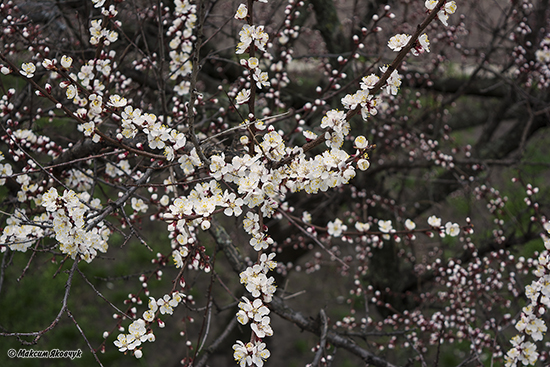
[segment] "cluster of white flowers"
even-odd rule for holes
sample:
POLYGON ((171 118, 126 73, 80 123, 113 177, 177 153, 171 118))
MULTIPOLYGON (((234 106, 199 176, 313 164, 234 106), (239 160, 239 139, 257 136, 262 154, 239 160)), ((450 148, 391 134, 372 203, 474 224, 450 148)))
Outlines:
POLYGON ((265 344, 261 340, 267 336, 273 336, 273 331, 270 325, 269 309, 263 304, 271 302, 276 289, 273 277, 267 277, 266 273, 274 269, 277 264, 273 259, 275 255, 274 253, 267 255, 265 253, 260 256, 259 262, 253 266, 248 268, 240 274, 240 280, 255 299, 252 303, 245 297, 243 297, 244 302, 239 303, 240 310, 236 315, 239 322, 244 325, 250 321, 251 329, 253 333, 253 341, 245 345, 242 341, 238 341, 233 346, 235 359, 241 366, 245 366, 254 364, 258 367, 263 366, 263 361, 269 357, 270 353, 265 344))
POLYGON ((302 154, 298 155, 287 168, 283 170, 285 176, 291 178, 285 183, 292 193, 304 190, 308 193, 316 193, 320 191, 324 192, 331 188, 337 187, 348 183, 355 175, 355 170, 352 164, 347 160, 351 157, 343 150, 333 148, 329 151, 325 151, 321 154, 307 160, 302 154))
MULTIPOLYGON (((254 51, 257 50, 265 52, 267 43, 269 39, 268 34, 263 30, 263 26, 257 26, 246 24, 245 23, 239 33, 240 41, 237 46, 236 54, 242 54, 252 46, 254 47, 254 51)), ((257 57, 251 57, 247 59, 241 59, 240 64, 247 68, 252 76, 251 82, 255 83, 258 89, 262 89, 264 87, 268 87, 271 85, 269 78, 268 73, 261 70, 259 60, 257 57)), ((236 95, 236 103, 239 105, 246 103, 250 98, 252 90, 244 88, 236 95)), ((248 9, 245 4, 241 4, 238 9, 235 15, 235 19, 245 19, 248 13, 248 9)))
MULTIPOLYGON (((263 216, 270 217, 284 198, 287 192, 295 192, 303 190, 311 193, 321 191, 347 183, 356 174, 353 166, 349 160, 350 156, 345 152, 335 148, 309 159, 302 153, 295 155, 290 163, 277 168, 268 168, 265 163, 282 158, 286 155, 290 155, 295 151, 286 146, 278 133, 270 130, 256 149, 256 153, 253 157, 248 154, 233 157, 231 163, 226 163, 224 154, 211 156, 210 170, 213 178, 238 185, 237 191, 240 197, 226 190, 223 194, 213 180, 208 184, 198 184, 186 201, 182 198, 176 200, 171 208, 171 212, 166 218, 170 220, 177 220, 192 216, 209 217, 219 207, 223 207, 227 215, 240 215, 242 204, 252 209, 259 206, 263 216)), ((188 156, 185 161, 191 167, 198 158, 192 159, 188 156)), ((258 231, 250 229, 249 234, 254 234, 258 231)), ((266 248, 264 243, 261 247, 266 248)))
MULTIPOLYGON (((541 41, 538 48, 535 52, 536 64, 532 67, 536 68, 535 77, 536 75, 536 81, 541 87, 546 88, 550 85, 550 34, 547 34, 541 41)), ((524 61, 524 57, 522 60, 524 61)))
MULTIPOLYGON (((80 124, 77 128, 86 136, 91 137, 94 142, 98 142, 102 139, 95 129, 103 122, 102 115, 118 109, 125 108, 121 115, 112 112, 114 121, 122 121, 121 132, 117 135, 118 139, 135 137, 140 127, 147 135, 151 149, 163 149, 168 160, 173 160, 175 156, 175 151, 186 144, 185 136, 177 131, 166 127, 157 121, 157 116, 145 113, 128 105, 128 99, 112 93, 106 101, 105 88, 99 77, 112 78, 111 73, 118 66, 113 61, 116 55, 114 50, 107 51, 102 50, 99 58, 89 60, 82 65, 77 73, 70 73, 68 80, 61 81, 60 86, 66 89, 66 97, 79 107, 76 112, 76 116, 86 121, 80 124), (78 92, 81 87, 87 88, 83 96, 78 92)), ((90 30, 91 37, 90 44, 97 45, 101 42, 107 46, 118 39, 118 32, 106 30, 102 25, 103 20, 92 20, 90 30)), ((91 0, 96 8, 102 7, 102 14, 107 18, 114 18, 118 13, 112 4, 108 9, 103 8, 104 0, 91 0)), ((195 6, 176 0, 176 15, 180 15, 194 12, 195 6)), ((72 58, 63 55, 60 61, 61 68, 67 70, 72 66, 72 58)), ((188 18, 192 20, 186 27, 185 38, 190 38, 195 17, 193 14, 188 18)), ((57 64, 55 60, 45 60, 45 67, 54 70, 57 64)), ((30 74, 34 71, 31 66, 25 64, 20 72, 30 74)), ((173 30, 178 36, 182 35, 176 32, 181 22, 180 17, 173 30)), ((192 48, 190 43, 185 45, 187 51, 192 48)), ((173 48, 184 46, 179 44, 173 48)), ((178 64, 178 68, 183 66, 178 64)))
POLYGON ((406 34, 397 34, 390 38, 388 42, 388 47, 394 51, 397 52, 399 51, 407 45, 411 38, 411 36, 406 34))
MULTIPOLYGON (((224 154, 211 157, 211 175, 218 180, 222 179, 238 186, 237 192, 239 196, 225 196, 232 201, 223 212, 227 215, 239 215, 242 211, 240 206, 245 205, 251 209, 260 206, 259 214, 252 211, 247 212, 243 222, 244 230, 251 236, 250 245, 258 252, 269 249, 274 240, 264 231, 262 217, 271 217, 284 197, 286 189, 282 188, 283 173, 279 170, 271 168, 273 163, 281 160, 290 152, 279 133, 270 128, 264 135, 260 144, 254 144, 254 152, 248 148, 249 140, 247 136, 241 137, 240 141, 248 152, 242 157, 237 156, 232 158, 231 163, 226 163, 224 154)), ((270 353, 262 339, 274 335, 270 323, 269 310, 263 303, 270 303, 276 290, 273 277, 267 277, 267 273, 278 265, 273 259, 275 254, 260 253, 257 263, 240 273, 240 281, 256 300, 251 301, 245 297, 239 304, 240 311, 236 314, 238 321, 243 325, 249 322, 252 330, 251 341, 246 344, 238 340, 233 346, 235 359, 241 367, 254 365, 258 367, 262 367, 270 353)), ((239 34, 240 40, 237 46, 236 54, 243 54, 248 50, 250 58, 241 60, 241 65, 247 69, 249 82, 256 85, 258 89, 271 86, 268 74, 260 69, 260 60, 255 55, 255 51, 266 52, 268 37, 262 26, 244 24, 239 34)), ((252 93, 251 89, 243 88, 236 97, 237 104, 243 104, 250 100, 252 93)), ((241 4, 235 15, 235 19, 246 19, 249 10, 245 4, 241 4)), ((255 131, 262 131, 267 128, 263 121, 257 120, 254 124, 255 131)))
MULTIPOLYGON (((361 108, 361 114, 363 119, 366 120, 371 115, 376 115, 378 111, 375 106, 381 102, 381 97, 376 95, 376 97, 369 93, 369 90, 374 88, 379 79, 379 77, 374 74, 370 74, 369 76, 363 77, 360 86, 361 88, 353 94, 348 94, 342 98, 341 102, 344 107, 349 110, 355 110, 359 105, 361 108)), ((396 76, 398 78, 400 77, 395 70, 396 76)))
POLYGON ((261 251, 269 248, 269 247, 273 242, 272 238, 267 235, 261 230, 259 220, 260 222, 260 216, 257 214, 249 211, 243 221, 243 226, 246 232, 251 236, 250 245, 257 251, 261 251))
POLYGON ((91 36, 90 39, 90 43, 93 45, 97 45, 101 42, 106 45, 110 45, 113 41, 114 43, 118 38, 118 33, 115 31, 106 29, 102 27, 102 19, 92 20, 89 30, 91 36))
POLYGON ((264 51, 269 38, 268 34, 264 30, 264 26, 256 26, 252 25, 244 24, 240 32, 239 31, 240 42, 238 43, 236 53, 239 54, 243 54, 251 45, 253 42, 255 47, 259 50, 264 51))
POLYGON ((242 341, 237 341, 237 343, 233 345, 234 353, 234 357, 241 367, 249 366, 253 364, 258 367, 262 367, 264 364, 264 360, 270 357, 270 351, 266 348, 266 344, 260 341, 250 342, 245 345, 242 341))
MULTIPOLYGON (((114 343, 114 345, 119 348, 119 352, 133 351, 135 358, 141 358, 143 354, 142 350, 137 348, 144 342, 154 342, 156 338, 151 329, 149 329, 149 325, 156 321, 158 313, 172 315, 175 309, 180 303, 184 302, 184 294, 174 291, 171 295, 167 294, 157 300, 151 297, 148 304, 149 309, 143 313, 143 317, 136 320, 131 323, 128 328, 128 334, 120 333, 114 343)), ((158 325, 164 325, 160 320, 158 325)))
POLYGON ((354 142, 354 146, 357 150, 356 155, 357 163, 357 168, 363 171, 367 170, 370 166, 370 162, 368 160, 368 154, 365 150, 369 147, 369 142, 364 136, 360 135, 355 138, 354 142))
POLYGON ((175 244, 175 248, 172 252, 173 261, 176 268, 182 268, 184 264, 184 261, 188 255, 189 251, 187 245, 188 241, 187 237, 180 233, 176 238, 177 244, 175 244))
MULTIPOLYGON (((260 257, 259 262, 253 266, 248 268, 240 274, 241 283, 245 285, 246 289, 256 298, 252 303, 245 297, 242 298, 246 301, 239 304, 240 311, 236 314, 238 319, 244 326, 250 320, 257 324, 269 325, 269 318, 265 319, 270 312, 263 304, 263 302, 270 303, 275 292, 274 277, 267 277, 267 272, 271 271, 278 265, 273 259, 275 256, 274 252, 268 255, 264 253, 260 257)), ((265 333, 257 331, 260 326, 250 325, 260 339, 266 335, 271 336, 273 331, 266 331, 271 329, 267 326, 263 326, 265 333)))
POLYGON ((339 149, 342 145, 345 137, 349 134, 350 128, 349 122, 347 121, 345 112, 336 110, 329 110, 322 119, 321 124, 321 128, 326 129, 325 136, 326 141, 325 142, 327 146, 339 149))
POLYGON ((511 343, 514 347, 510 350, 509 350, 505 358, 505 367, 517 366, 519 361, 524 365, 534 365, 538 359, 539 354, 537 350, 536 344, 529 341, 524 341, 524 336, 516 335, 511 339, 511 343))
POLYGON ((535 55, 536 59, 539 63, 545 64, 549 64, 550 62, 550 35, 547 35, 547 36, 543 38, 539 45, 539 49, 535 51, 535 55))
POLYGON ((121 160, 115 167, 115 165, 111 163, 107 163, 105 167, 105 173, 109 176, 113 178, 125 175, 126 174, 130 174, 131 170, 131 168, 130 163, 126 160, 121 160))
POLYGON ((135 358, 142 358, 142 353, 141 349, 135 349, 142 344, 142 342, 148 341, 152 342, 156 340, 153 332, 147 333, 146 322, 142 319, 138 319, 132 323, 129 327, 129 334, 119 334, 117 338, 114 342, 115 346, 118 347, 120 352, 133 351, 135 358))
POLYGON ((237 319, 242 325, 246 325, 250 320, 257 323, 261 323, 262 319, 268 315, 270 311, 263 303, 260 299, 256 299, 251 303, 247 298, 243 296, 243 302, 240 302, 238 306, 239 306, 240 310, 237 314, 237 319))
MULTIPOLYGON (((224 208, 224 213, 229 216, 233 215, 237 216, 241 214, 243 205, 253 208, 261 204, 261 211, 264 216, 270 217, 277 208, 278 204, 275 198, 281 194, 276 190, 276 186, 270 179, 270 172, 261 162, 261 152, 253 158, 248 155, 241 157, 237 156, 233 158, 232 163, 226 163, 223 155, 212 155, 211 160, 211 175, 217 180, 212 180, 206 183, 198 183, 187 196, 176 198, 169 208, 170 212, 163 217, 167 220, 178 222, 176 226, 169 227, 174 230, 178 229, 183 234, 183 227, 186 223, 185 219, 191 217, 196 218, 190 223, 193 227, 200 225, 204 231, 210 227, 209 217, 214 213, 217 208, 224 208), (238 185, 238 195, 228 190, 222 191, 217 182, 221 178, 227 182, 232 182, 238 185)), ((251 243, 257 250, 266 248, 273 242, 269 237, 264 235, 258 226, 245 226, 245 230, 252 236, 251 243)), ((256 213, 255 221, 260 220, 256 213)), ((248 212, 248 216, 254 215, 248 212)))
POLYGON ((413 55, 417 56, 425 52, 430 52, 429 46, 430 44, 427 34, 424 34, 420 35, 415 45, 411 50, 413 54, 413 55))
POLYGON ((104 225, 103 221, 99 222, 96 226, 90 229, 86 228, 91 214, 95 214, 97 210, 101 209, 99 199, 90 200, 90 194, 83 192, 78 194, 71 190, 65 190, 61 197, 55 188, 50 188, 47 192, 42 195, 41 204, 47 211, 50 215, 51 222, 56 239, 59 243, 59 247, 62 252, 71 256, 74 260, 77 255, 86 261, 91 262, 97 254, 97 251, 106 252, 108 247, 107 242, 111 231, 104 225))
MULTIPOLYGON (((216 179, 211 181, 196 184, 188 195, 175 198, 168 208, 169 212, 164 214, 163 218, 170 223, 168 227, 172 241, 172 257, 177 268, 183 267, 184 263, 190 252, 189 246, 193 244, 196 240, 194 232, 195 228, 199 227, 203 230, 209 229, 211 225, 210 218, 218 208, 224 208, 224 213, 229 216, 233 215, 237 216, 241 214, 244 201, 234 193, 227 190, 222 191, 216 179)), ((210 266, 203 261, 201 261, 200 254, 196 253, 195 258, 189 261, 189 267, 199 270, 210 271, 210 266)), ((217 162, 214 158, 212 162, 217 162)))
MULTIPOLYGON (((360 106, 363 119, 366 120, 371 115, 376 115, 378 112, 376 107, 382 100, 380 95, 376 96, 376 97, 369 93, 369 90, 373 89, 380 79, 375 74, 371 74, 363 78, 360 87, 362 88, 355 93, 346 95, 341 101, 345 108, 348 109, 353 110, 360 106)), ((395 70, 393 70, 382 89, 382 91, 389 95, 397 95, 398 92, 401 85, 401 75, 395 70)), ((388 66, 380 66, 380 71, 383 73, 387 72, 388 66)))
MULTIPOLYGON (((78 129, 86 136, 91 137, 94 142, 98 143, 101 138, 95 131, 96 126, 96 122, 99 123, 100 121, 100 115, 103 109, 102 95, 92 94, 88 97, 89 101, 89 109, 86 113, 92 118, 95 118, 95 121, 93 120, 78 125, 78 129)), ((84 112, 84 109, 81 110, 84 112)))
MULTIPOLYGON (((169 162, 175 159, 175 151, 185 146, 186 142, 186 138, 184 134, 163 124, 152 114, 145 114, 150 117, 147 126, 143 125, 143 131, 147 134, 149 146, 152 149, 163 149, 166 157, 169 162)), ((135 119, 131 120, 135 123, 135 119)))
POLYGON ((262 87, 269 87, 270 85, 269 77, 267 72, 262 72, 259 66, 259 59, 255 57, 251 57, 247 60, 245 59, 241 59, 240 63, 251 71, 253 78, 256 84, 257 88, 262 89, 262 87))
MULTIPOLYGON (((102 96, 105 86, 96 78, 100 76, 109 77, 113 69, 117 67, 116 63, 110 64, 116 55, 116 51, 112 50, 107 53, 102 52, 102 57, 99 59, 92 59, 83 64, 77 74, 71 73, 70 76, 72 80, 79 80, 80 84, 92 92, 102 96), (97 74, 93 73, 97 70, 97 74)), ((86 102, 78 99, 72 103, 78 104, 81 107, 85 106, 86 102)))
POLYGON ((279 133, 275 131, 272 131, 264 135, 262 143, 260 145, 261 149, 265 156, 274 161, 277 161, 283 158, 286 153, 286 147, 283 141, 283 139, 279 133))
MULTIPOLYGON (((236 214, 236 209, 241 212, 240 205, 246 205, 250 208, 263 204, 261 208, 262 216, 270 217, 280 203, 275 198, 282 195, 276 190, 277 185, 269 179, 269 171, 264 165, 260 164, 261 153, 253 158, 247 155, 243 157, 234 157, 231 164, 225 164, 223 160, 218 160, 219 168, 215 173, 220 172, 226 181, 237 183, 238 187, 238 192, 244 198, 231 197, 232 201, 224 211, 226 215, 236 214)), ((251 329, 259 340, 274 333, 270 325, 269 310, 262 304, 271 302, 276 289, 273 277, 267 277, 267 272, 275 269, 274 253, 266 254, 261 254, 257 263, 240 274, 241 282, 255 299, 252 303, 247 299, 239 304, 240 310, 237 316, 240 323, 245 324, 251 319, 251 329)), ((270 354, 264 343, 258 342, 245 344, 239 341, 233 347, 235 351, 234 356, 241 366, 250 365, 262 366, 264 361, 270 354)), ((267 250, 274 241, 262 229, 260 223, 260 215, 249 211, 243 221, 243 226, 246 232, 251 236, 250 245, 257 251, 267 250)), ((274 135, 267 134, 262 147, 271 157, 275 157, 278 148, 279 144, 283 144, 278 133, 274 135)), ((233 194, 223 196, 230 198, 233 194)))
MULTIPOLYGON (((375 74, 371 74, 363 78, 361 84, 361 89, 353 94, 349 94, 342 98, 341 102, 347 110, 353 110, 361 106, 361 115, 365 121, 371 115, 377 115, 376 105, 381 103, 381 97, 370 94, 369 90, 373 89, 380 79, 375 74)), ((401 75, 395 70, 393 70, 382 89, 388 95, 397 95, 401 84, 401 75)), ((388 42, 388 47, 396 52, 400 51, 409 43, 411 36, 406 34, 397 34, 390 38, 388 42)), ((430 52, 428 36, 424 34, 419 37, 414 46, 411 50, 413 55, 417 56, 425 52, 430 52)), ((438 18, 447 26, 448 14, 453 14, 456 10, 456 5, 454 1, 449 1, 438 13, 438 18)), ((426 0, 425 5, 429 10, 433 10, 438 0, 426 0)), ((381 66, 380 70, 383 74, 388 70, 388 66, 381 66)))
MULTIPOLYGON (((15 162, 22 162, 26 157, 26 153, 21 150, 17 146, 48 155, 55 159, 59 154, 62 149, 47 137, 41 135, 37 135, 32 131, 28 129, 19 129, 15 131, 8 130, 10 135, 4 135, 0 137, 3 141, 11 146, 10 155, 11 160, 15 162)), ((28 172, 34 168, 36 168, 36 164, 32 161, 28 161, 28 166, 22 169, 22 173, 14 176, 12 165, 9 163, 0 164, 0 184, 4 184, 7 178, 12 178, 21 187, 17 193, 17 200, 22 203, 28 200, 37 200, 41 193, 42 187, 37 183, 33 181, 31 176, 24 172, 28 172)), ((4 156, 0 153, 0 161, 4 161, 4 156)))
MULTIPOLYGON (((102 58, 98 59, 90 60, 82 65, 78 73, 69 73, 69 80, 64 80, 60 82, 60 86, 66 89, 66 97, 78 106, 75 114, 81 119, 90 121, 79 124, 78 129, 86 136, 90 136, 95 143, 99 142, 101 138, 95 131, 97 125, 101 123, 101 115, 107 106, 114 106, 126 103, 125 99, 121 98, 116 95, 111 95, 109 101, 106 105, 103 100, 105 87, 97 76, 109 77, 116 64, 111 65, 111 60, 117 55, 113 50, 106 54, 102 51, 102 58), (77 82, 81 86, 87 89, 88 93, 81 95, 77 86, 77 82)), ((72 58, 63 55, 60 62, 63 69, 69 69, 72 65, 72 58)))
POLYGON ((133 197, 131 200, 131 205, 133 210, 137 212, 143 212, 143 213, 147 212, 148 208, 148 205, 144 203, 145 202, 141 199, 140 199, 133 197))
MULTIPOLYGON (((51 141, 49 137, 35 134, 36 133, 29 129, 19 129, 11 132, 10 131, 12 140, 20 145, 20 146, 28 148, 35 149, 40 152, 46 153, 53 158, 57 157, 59 153, 58 146, 53 142, 51 141)), ((20 157, 25 157, 24 153, 18 149, 14 149, 12 158, 14 161, 18 161, 20 157)), ((14 143, 11 140, 10 143, 14 143)))
POLYGON ((542 317, 550 306, 550 237, 550 222, 545 222, 544 227, 546 233, 542 234, 546 250, 541 253, 537 261, 537 267, 533 274, 538 278, 525 287, 525 293, 529 301, 528 305, 523 307, 520 320, 516 323, 515 328, 524 335, 516 335, 511 341, 513 348, 509 350, 505 358, 506 362, 506 367, 516 367, 520 362, 524 365, 534 365, 538 359, 539 355, 536 344, 530 341, 524 341, 527 335, 531 337, 535 342, 543 339, 543 334, 547 331, 547 327, 542 317))
POLYGON ((24 252, 39 239, 43 237, 47 234, 48 230, 43 230, 42 225, 48 222, 48 214, 44 213, 29 220, 24 209, 18 209, 6 220, 6 224, 0 237, 1 252, 5 252, 7 247, 14 251, 19 251, 24 252))
POLYGON ((189 0, 175 0, 175 18, 171 26, 167 32, 167 37, 173 37, 169 44, 170 50, 169 54, 170 58, 170 79, 175 80, 179 80, 174 88, 177 94, 181 96, 189 93, 190 81, 183 79, 192 72, 192 68, 191 55, 193 51, 193 31, 197 19, 196 12, 196 5, 190 3, 189 0))
MULTIPOLYGON (((386 82, 386 84, 383 88, 386 94, 390 95, 397 95, 398 92, 402 82, 401 83, 401 79, 402 75, 398 74, 397 70, 393 70, 386 82)), ((381 66, 380 69, 381 72, 384 73, 387 71, 388 67, 386 66, 381 66)))
MULTIPOLYGON (((128 105, 127 99, 117 94, 110 95, 108 102, 104 103, 103 91, 105 87, 94 77, 94 70, 101 72, 105 76, 111 75, 110 59, 100 60, 90 61, 82 66, 79 73, 70 75, 71 79, 78 80, 83 87, 90 88, 95 91, 86 98, 81 98, 78 94, 78 90, 76 86, 67 81, 62 82, 61 86, 67 88, 66 93, 68 98, 81 107, 77 111, 77 115, 82 118, 90 117, 90 120, 79 125, 79 129, 86 136, 90 136, 94 142, 99 142, 101 138, 96 132, 96 128, 102 121, 102 113, 111 113, 108 109, 122 109, 119 114, 112 112, 113 119, 121 122, 121 129, 117 136, 118 140, 134 138, 141 129, 148 137, 148 144, 151 149, 160 149, 169 161, 175 160, 175 151, 185 146, 187 141, 185 135, 177 130, 162 124, 162 120, 152 113, 145 113, 140 109, 128 105)), ((112 50, 108 57, 114 57, 112 50)))
POLYGON ((230 206, 227 201, 231 200, 228 191, 222 192, 216 179, 211 181, 202 183, 198 183, 188 195, 176 198, 169 207, 170 213, 167 213, 164 218, 171 221, 178 221, 183 220, 182 224, 178 223, 178 227, 185 225, 185 219, 188 217, 199 217, 194 220, 195 225, 199 225, 212 215, 218 206, 230 206))
POLYGON ((38 184, 37 184, 32 181, 30 176, 26 174, 23 174, 16 177, 16 182, 20 185, 20 189, 17 194, 17 198, 19 202, 24 202, 31 198, 36 197, 38 192, 39 188, 38 184))
POLYGON ((94 182, 93 177, 93 171, 90 169, 83 171, 76 169, 71 169, 67 171, 68 177, 64 180, 68 187, 75 189, 77 191, 85 191, 90 190, 94 182))
POLYGON ((446 234, 452 237, 455 237, 459 235, 461 230, 459 225, 457 223, 447 222, 443 228, 441 218, 431 215, 427 220, 428 224, 435 229, 439 229, 439 235, 444 238, 446 234))
MULTIPOLYGON (((397 52, 404 48, 409 42, 412 36, 405 34, 398 34, 392 37, 391 37, 388 43, 388 47, 394 51, 397 52)), ((418 39, 414 46, 411 50, 413 55, 417 56, 425 52, 430 52, 429 47, 429 42, 427 34, 422 34, 418 39)))
MULTIPOLYGON (((8 163, 3 163, 5 164, 0 164, 0 185, 4 185, 6 181, 6 178, 10 177, 13 173, 13 171, 12 166, 8 163)), ((4 160, 4 156, 0 153, 0 162, 4 160)))
MULTIPOLYGON (((459 235, 461 231, 461 228, 458 223, 447 222, 444 227, 441 224, 441 218, 432 215, 428 219, 428 223, 433 229, 438 231, 440 237, 450 236, 455 237, 459 235)), ((392 238, 397 241, 401 240, 395 228, 394 230, 392 220, 384 220, 380 219, 377 221, 378 229, 381 234, 382 239, 387 240, 392 238)), ((327 233, 334 238, 342 236, 348 228, 341 219, 338 218, 333 221, 328 222, 327 227, 327 233)), ((415 222, 409 218, 403 223, 406 231, 409 232, 404 234, 410 239, 416 239, 414 233, 416 230, 417 226, 415 222)), ((364 223, 357 221, 355 224, 355 229, 360 232, 364 233, 369 231, 372 226, 368 223, 364 223)), ((379 234, 372 233, 372 235, 375 239, 376 243, 380 241, 379 234)), ((432 231, 418 230, 430 236, 433 236, 432 231)), ((473 229, 468 229, 468 233, 473 233, 473 229)))
MULTIPOLYGON (((449 26, 448 25, 447 21, 449 17, 449 14, 453 14, 456 10, 457 7, 455 1, 447 1, 442 8, 438 11, 437 16, 437 17, 445 26, 449 26)), ((438 2, 438 0, 426 0, 425 3, 425 7, 430 11, 434 9, 438 2)))

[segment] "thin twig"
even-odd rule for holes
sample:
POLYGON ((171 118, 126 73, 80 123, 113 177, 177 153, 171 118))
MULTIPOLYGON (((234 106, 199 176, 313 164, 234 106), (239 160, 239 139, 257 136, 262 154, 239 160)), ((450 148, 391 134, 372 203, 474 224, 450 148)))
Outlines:
MULTIPOLYGON (((97 158, 103 158, 110 155, 115 155, 123 152, 125 150, 117 150, 113 151, 100 154, 88 156, 81 158, 74 159, 69 161, 56 164, 49 165, 42 168, 45 170, 49 170, 53 168, 57 168, 69 165, 72 165, 79 162, 86 161, 97 158)), ((42 172, 42 169, 32 169, 27 171, 18 173, 13 173, 12 175, 4 177, 5 176, 0 176, 0 178, 13 178, 21 175, 35 173, 42 172)))
POLYGON ((108 206, 104 208, 100 215, 92 222, 86 227, 86 230, 89 230, 94 227, 98 224, 109 215, 116 209, 122 206, 134 193, 138 189, 140 185, 144 184, 149 178, 154 171, 155 163, 152 166, 148 168, 146 172, 136 181, 136 185, 129 188, 119 199, 112 203, 108 206))
POLYGON ((193 366, 197 367, 201 367, 205 366, 209 356, 225 341, 232 332, 237 325, 237 321, 236 317, 232 317, 231 320, 222 333, 209 347, 205 349, 204 353, 198 362, 193 366))
POLYGON ((207 337, 209 333, 210 327, 211 318, 212 310, 212 300, 210 300, 207 306, 207 312, 206 329, 201 342, 197 350, 197 354, 198 352, 199 354, 203 347, 207 337))
POLYGON ((63 314, 67 309, 67 303, 71 288, 73 276, 76 269, 78 265, 79 260, 78 258, 74 261, 73 265, 69 271, 69 275, 67 281, 65 285, 65 293, 62 301, 62 305, 60 310, 58 314, 49 326, 42 330, 35 332, 0 332, 0 336, 13 336, 17 337, 24 336, 34 336, 35 338, 32 342, 28 342, 23 340, 20 340, 22 344, 29 345, 33 345, 37 343, 41 336, 53 329, 58 323, 60 319, 63 314))
POLYGON ((80 269, 76 269, 85 281, 93 290, 96 294, 100 297, 108 304, 120 314, 126 317, 130 320, 131 320, 135 319, 124 312, 117 307, 111 302, 105 298, 102 293, 98 291, 95 287, 82 272, 80 269))
POLYGON ((94 356, 96 360, 101 367, 103 367, 103 366, 97 355, 96 351, 94 349, 91 345, 88 339, 74 317, 71 312, 67 308, 67 313, 69 317, 74 323, 77 328, 84 339, 90 350, 94 356))
POLYGON ((287 296, 281 297, 285 300, 289 300, 288 299, 294 298, 307 292, 306 290, 303 290, 296 292, 287 296))
POLYGON ((344 268, 344 269, 348 269, 350 267, 346 263, 335 255, 332 251, 327 248, 314 236, 299 225, 289 216, 287 214, 284 210, 279 210, 277 211, 286 217, 288 221, 295 225, 298 229, 308 237, 311 239, 325 251, 333 258, 339 262, 341 263, 344 268))
MULTIPOLYGON (((210 277, 210 282, 207 294, 208 301, 205 313, 206 313, 205 318, 203 318, 203 321, 199 335, 200 339, 202 334, 202 339, 198 347, 195 352, 193 359, 195 359, 202 348, 209 333, 210 327, 211 314, 212 304, 212 292, 214 281, 215 276, 213 273, 210 277)), ((215 263, 216 256, 212 257, 215 263)), ((214 268, 214 263, 212 263, 212 268, 214 268)))
POLYGON ((121 247, 125 247, 123 246, 130 240, 132 235, 135 235, 138 239, 148 250, 152 252, 153 250, 147 243, 144 238, 143 238, 139 232, 132 223, 131 221, 128 217, 123 207, 120 207, 119 210, 122 214, 126 221, 130 226, 131 228, 131 232, 130 234, 121 247))
POLYGON ((37 251, 38 246, 40 242, 40 240, 37 240, 35 246, 27 263, 20 276, 17 278, 17 282, 20 282, 24 276, 26 272, 29 268, 32 261, 37 251))

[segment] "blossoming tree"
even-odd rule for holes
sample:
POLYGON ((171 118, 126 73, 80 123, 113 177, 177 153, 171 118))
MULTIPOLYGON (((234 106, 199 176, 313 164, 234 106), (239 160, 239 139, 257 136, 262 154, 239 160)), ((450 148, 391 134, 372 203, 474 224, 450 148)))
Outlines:
MULTIPOLYGON (((41 331, 19 330, 16 320, 0 318, 1 336, 25 345, 39 343, 68 316, 86 348, 100 366, 105 362, 102 353, 117 353, 122 365, 134 357, 154 363, 180 362, 191 367, 234 362, 242 367, 287 363, 289 358, 315 367, 360 360, 372 366, 493 364, 511 366, 548 363, 550 344, 545 340, 550 302, 550 224, 547 220, 548 133, 550 44, 548 3, 541 0, 479 2, 438 0, 385 2, 248 0, 241 3, 206 0, 143 1, 95 0, 80 2, 2 2, 0 110, 2 220, 0 292, 15 292, 15 283, 62 277, 61 307, 41 331), (74 299, 76 279, 101 304, 96 328, 83 328, 78 320, 88 316, 74 299), (165 347, 150 346, 176 329, 181 337, 165 347), (146 262, 117 270, 134 253, 145 253, 146 262), (310 351, 292 357, 292 344, 304 339, 310 351)), ((27 314, 39 312, 31 307, 19 310, 27 314)))

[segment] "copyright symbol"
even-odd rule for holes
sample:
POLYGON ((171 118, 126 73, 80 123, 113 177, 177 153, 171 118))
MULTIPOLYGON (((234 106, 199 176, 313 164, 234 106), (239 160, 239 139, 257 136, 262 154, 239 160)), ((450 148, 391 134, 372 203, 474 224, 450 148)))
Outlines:
POLYGON ((7 352, 7 354, 9 358, 13 358, 16 357, 17 353, 16 350, 12 349, 9 349, 7 352))

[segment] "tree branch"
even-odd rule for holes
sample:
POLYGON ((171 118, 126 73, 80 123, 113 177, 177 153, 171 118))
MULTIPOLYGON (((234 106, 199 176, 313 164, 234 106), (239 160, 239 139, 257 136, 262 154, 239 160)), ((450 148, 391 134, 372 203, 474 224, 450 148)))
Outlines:
MULTIPOLYGON (((275 295, 271 303, 268 304, 269 308, 275 313, 284 319, 293 323, 301 329, 306 330, 319 336, 322 335, 322 325, 287 306, 282 298, 275 295)), ((246 269, 246 265, 225 229, 218 222, 213 220, 210 231, 219 247, 224 253, 234 271, 238 274, 246 269)), ((376 367, 394 367, 396 366, 387 361, 362 348, 352 340, 332 331, 327 331, 326 340, 335 346, 343 348, 363 359, 364 363, 371 364, 376 367)))

